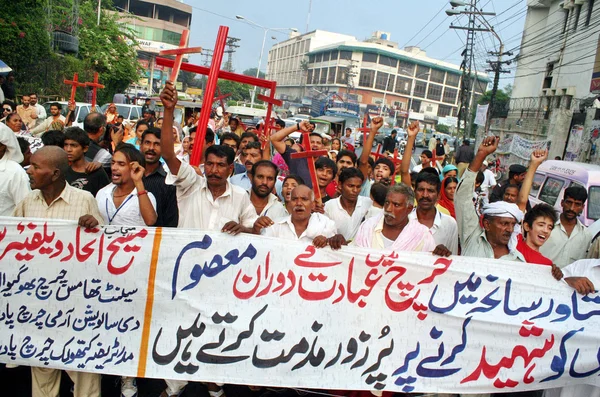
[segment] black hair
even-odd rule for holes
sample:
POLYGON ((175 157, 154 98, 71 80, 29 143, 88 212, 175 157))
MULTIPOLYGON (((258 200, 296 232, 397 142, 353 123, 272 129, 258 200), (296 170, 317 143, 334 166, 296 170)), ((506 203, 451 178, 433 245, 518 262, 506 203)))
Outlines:
POLYGON ((296 143, 296 141, 292 138, 289 137, 285 139, 285 142, 290 142, 291 144, 292 145, 296 143))
POLYGON ((160 140, 161 138, 161 129, 155 127, 151 127, 144 131, 142 135, 141 140, 143 142, 146 136, 151 134, 152 135, 153 135, 160 140))
POLYGON ((128 143, 121 143, 115 148, 115 153, 120 152, 125 156, 129 163, 134 162, 138 162, 139 166, 145 167, 146 164, 145 159, 141 152, 133 145, 128 143))
POLYGON ((478 172, 475 179, 475 183, 478 184, 482 184, 485 179, 483 172, 479 171, 478 172))
POLYGON ((145 125, 148 128, 150 128, 150 124, 146 121, 144 120, 140 120, 136 123, 135 128, 135 132, 141 126, 145 125))
POLYGON ((305 185, 303 178, 298 175, 292 174, 291 174, 287 176, 283 179, 282 185, 289 179, 295 180, 298 184, 299 185, 305 185))
POLYGON ((416 177, 415 186, 418 188, 419 183, 426 183, 435 186, 437 192, 439 193, 441 189, 441 182, 438 175, 434 175, 433 173, 420 171, 416 177))
POLYGON ((256 142, 260 141, 259 140, 258 135, 252 132, 245 132, 241 134, 240 138, 240 142, 245 138, 251 138, 256 142))
POLYGON ((275 124, 280 127, 283 128, 285 128, 285 122, 283 120, 279 119, 275 119, 275 124))
POLYGON ((433 158, 433 154, 431 150, 426 149, 422 151, 422 155, 424 155, 430 159, 433 158))
POLYGON ((459 182, 458 178, 454 177, 446 177, 442 182, 442 189, 444 189, 446 188, 448 184, 453 182, 458 184, 459 182))
POLYGON ((13 118, 18 115, 19 115, 14 109, 13 112, 7 115, 6 120, 6 122, 8 122, 13 118))
POLYGON ((57 103, 58 102, 54 102, 50 103, 49 107, 53 107, 54 106, 58 108, 58 110, 62 110, 62 108, 61 104, 57 103))
POLYGON ((397 130, 395 129, 393 129, 390 134, 391 135, 397 134, 397 130))
POLYGON ((251 169, 250 174, 255 175, 256 171, 259 167, 268 167, 272 168, 275 172, 275 178, 279 175, 279 170, 276 164, 275 164, 269 160, 261 160, 255 163, 254 163, 251 169))
POLYGON ((9 105, 14 113, 15 110, 16 112, 16 104, 12 101, 7 99, 2 102, 2 105, 9 105))
POLYGON ((357 177, 361 179, 361 181, 364 181, 364 176, 360 170, 356 168, 352 167, 347 168, 343 169, 339 176, 339 181, 340 185, 342 185, 348 180, 352 178, 357 177))
POLYGON ((208 158, 208 155, 211 154, 216 156, 220 158, 226 158, 228 165, 232 165, 235 159, 235 151, 228 146, 224 145, 213 145, 206 148, 205 154, 205 158, 208 158))
POLYGON ((520 175, 525 173, 527 171, 522 172, 518 172, 510 171, 509 169, 509 174, 508 179, 511 180, 516 176, 520 175))
POLYGON ((213 130, 209 128, 206 129, 205 138, 205 144, 213 143, 215 140, 215 134, 213 130))
POLYGON ((357 157, 355 153, 351 151, 347 150, 340 150, 336 156, 336 163, 343 157, 350 157, 354 165, 355 165, 357 161, 357 157))
POLYGON ((64 130, 64 140, 71 140, 77 142, 82 148, 90 145, 91 141, 86 132, 82 129, 78 127, 70 127, 64 130))
POLYGON ((514 189, 520 190, 520 187, 516 184, 508 184, 504 186, 504 193, 507 189, 511 188, 515 188, 514 189))
POLYGON ((439 172, 436 168, 432 167, 425 167, 418 173, 428 173, 437 176, 439 180, 439 172))
POLYGON ((376 203, 382 207, 384 206, 389 186, 386 185, 382 183, 377 182, 372 185, 370 190, 370 194, 373 199, 376 203))
POLYGON ((30 142, 26 139, 24 137, 18 136, 17 139, 22 155, 23 154, 30 148, 30 142))
POLYGON ((335 162, 329 158, 328 158, 324 156, 317 158, 315 162, 315 168, 317 169, 328 168, 332 170, 334 177, 337 173, 337 166, 335 162))
POLYGON ((220 137, 220 141, 222 142, 225 140, 234 140, 236 144, 236 149, 238 149, 241 141, 240 137, 237 134, 233 133, 225 133, 220 137))
POLYGON ((563 200, 570 198, 574 200, 580 201, 584 204, 588 197, 588 195, 586 190, 584 187, 575 185, 576 186, 571 186, 566 189, 565 188, 563 200))
MULTIPOLYGON (((553 207, 546 203, 539 203, 526 212, 524 217, 522 221, 530 226, 528 227, 533 227, 533 223, 537 218, 544 217, 551 218, 552 224, 556 223, 558 219, 558 215, 556 211, 553 207)), ((524 229, 523 233, 526 238, 526 233, 524 229)))
POLYGON ((312 131, 309 135, 309 137, 315 136, 320 138, 322 143, 323 137, 318 133, 313 131, 313 133, 312 131))
POLYGON ((395 167, 394 163, 391 159, 384 157, 380 157, 376 162, 375 160, 373 168, 380 164, 383 164, 389 167, 392 176, 395 172, 395 167))
POLYGON ((49 130, 42 135, 41 139, 44 146, 57 146, 63 148, 64 145, 65 135, 62 131, 58 130, 49 130))
POLYGON ((96 112, 92 112, 85 117, 83 125, 84 129, 87 133, 91 133, 93 134, 97 133, 100 129, 106 125, 106 118, 103 114, 96 112))

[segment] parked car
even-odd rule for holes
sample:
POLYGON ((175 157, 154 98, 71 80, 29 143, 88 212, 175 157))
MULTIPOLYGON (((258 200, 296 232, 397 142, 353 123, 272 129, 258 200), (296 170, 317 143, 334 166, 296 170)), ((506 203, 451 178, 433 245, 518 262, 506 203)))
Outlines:
MULTIPOLYGON (((135 122, 141 118, 142 118, 142 106, 135 105, 129 104, 115 104, 118 114, 124 117, 124 122, 127 123, 135 122)), ((110 104, 108 103, 100 106, 100 112, 105 113, 107 109, 110 104)))
POLYGON ((420 133, 417 133, 415 145, 417 147, 427 147, 427 142, 423 139, 425 139, 424 133, 422 132, 418 132, 420 133))
MULTIPOLYGON (((80 102, 76 102, 75 115, 75 120, 72 125, 78 127, 83 128, 83 122, 85 118, 91 111, 91 104, 87 103, 80 102)), ((68 101, 51 101, 43 104, 42 106, 45 108, 47 115, 50 115, 50 105, 54 103, 60 104, 62 108, 60 113, 64 116, 66 116, 68 112, 68 101)))
POLYGON ((588 198, 585 204, 584 210, 578 219, 586 226, 589 226, 600 218, 600 166, 586 163, 564 161, 558 160, 548 160, 541 164, 536 172, 530 194, 530 201, 532 205, 544 202, 552 206, 558 211, 562 212, 561 202, 564 196, 564 190, 569 187, 576 185, 584 187, 588 192, 588 198))

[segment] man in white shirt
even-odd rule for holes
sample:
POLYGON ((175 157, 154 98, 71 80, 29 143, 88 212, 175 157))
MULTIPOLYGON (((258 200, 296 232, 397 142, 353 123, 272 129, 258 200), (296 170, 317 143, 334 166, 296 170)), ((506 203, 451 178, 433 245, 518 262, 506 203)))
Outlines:
POLYGON ((17 204, 30 193, 29 183, 29 179, 25 171, 20 164, 23 160, 23 156, 18 143, 17 138, 13 131, 3 123, 0 123, 0 179, 3 183, 0 183, 0 216, 11 216, 17 204))
POLYGON ((346 168, 340 173, 339 177, 340 189, 341 193, 340 197, 328 201, 325 205, 324 210, 326 216, 335 222, 337 230, 348 241, 352 240, 356 234, 367 213, 372 206, 372 202, 369 197, 359 196, 364 179, 364 177, 360 170, 353 168, 346 168))
POLYGON ((579 215, 583 212, 585 203, 588 197, 586 189, 580 186, 575 185, 565 189, 563 199, 561 202, 562 212, 548 240, 540 249, 540 253, 553 261, 554 264, 562 268, 578 260, 586 258, 586 254, 589 248, 592 237, 588 230, 578 219, 579 215))
POLYGON ((272 193, 276 183, 279 170, 275 164, 268 160, 260 160, 253 165, 249 173, 252 184, 250 191, 250 201, 257 215, 267 217, 273 221, 277 221, 287 216, 288 214, 283 204, 278 200, 277 196, 272 193))
POLYGON ((38 97, 36 93, 32 93, 31 95, 30 93, 30 106, 34 107, 36 110, 38 118, 37 117, 36 124, 38 125, 47 119, 47 115, 46 111, 44 107, 38 103, 38 97))
POLYGON ((420 172, 423 168, 432 167, 432 162, 433 154, 431 150, 426 149, 422 152, 420 156, 421 164, 418 165, 413 168, 412 172, 416 173, 420 172))
POLYGON ((50 110, 51 116, 46 118, 34 128, 30 131, 33 136, 37 135, 45 132, 51 129, 53 129, 52 126, 55 122, 60 122, 64 125, 66 121, 65 117, 61 115, 61 111, 62 107, 59 103, 52 103, 50 106, 50 110))
POLYGON ((263 235, 267 236, 299 241, 313 245, 319 249, 329 244, 333 249, 339 249, 344 242, 342 236, 337 234, 335 223, 324 215, 314 212, 314 193, 307 185, 300 185, 293 189, 291 193, 291 198, 288 204, 288 210, 290 214, 262 230, 263 235))
POLYGON ((497 185, 497 181, 496 180, 493 172, 487 168, 489 164, 487 160, 485 161, 484 161, 480 170, 483 174, 484 176, 484 180, 482 184, 481 185, 481 189, 487 192, 497 185))
POLYGON ((348 147, 345 145, 350 145, 354 146, 355 144, 355 139, 351 136, 352 134, 352 129, 350 128, 346 128, 345 131, 345 135, 341 137, 341 140, 343 147, 339 149, 345 149, 348 147))
POLYGON ((454 255, 458 254, 458 230, 456 221, 451 216, 444 214, 437 210, 436 205, 438 200, 441 187, 441 181, 436 175, 426 172, 418 173, 415 184, 415 196, 417 203, 417 207, 409 216, 409 220, 415 219, 429 228, 435 240, 437 246, 434 254, 445 256, 454 255))

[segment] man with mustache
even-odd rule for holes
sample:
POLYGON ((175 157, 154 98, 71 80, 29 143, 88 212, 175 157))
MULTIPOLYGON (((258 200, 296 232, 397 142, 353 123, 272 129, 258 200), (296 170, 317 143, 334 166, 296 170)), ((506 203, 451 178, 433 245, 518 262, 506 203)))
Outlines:
POLYGON ((154 226, 159 227, 177 227, 179 217, 177 204, 176 189, 174 185, 167 185, 165 181, 167 174, 160 161, 162 153, 161 146, 161 130, 153 127, 148 129, 142 134, 141 141, 141 151, 144 156, 146 164, 143 180, 144 185, 148 191, 152 193, 156 199, 156 210, 158 217, 154 226))
POLYGON ((417 175, 415 186, 415 196, 417 203, 417 208, 410 213, 409 219, 416 219, 422 224, 429 228, 435 240, 437 246, 433 253, 437 255, 444 256, 456 255, 458 252, 458 231, 456 222, 452 216, 441 213, 435 206, 439 198, 441 187, 441 182, 438 176, 428 172, 422 172, 417 175))
POLYGON ((258 216, 263 217, 267 217, 269 221, 276 221, 288 215, 287 214, 284 207, 272 192, 276 182, 279 170, 275 164, 268 160, 261 160, 253 164, 249 173, 252 184, 250 192, 250 200, 258 216))
POLYGON ((287 204, 287 209, 290 215, 281 219, 270 226, 266 226, 262 234, 266 236, 299 241, 313 245, 317 248, 322 248, 328 245, 333 249, 339 249, 345 242, 344 238, 339 234, 337 234, 335 223, 324 215, 312 211, 315 205, 314 192, 307 185, 299 185, 292 190, 291 197, 287 204))
POLYGON ((409 216, 413 209, 414 201, 414 191, 407 185, 400 183, 390 187, 385 200, 382 214, 369 218, 362 223, 352 245, 361 247, 399 251, 408 251, 431 252, 437 246, 429 229, 414 219, 410 221, 409 216))
POLYGON ((540 249, 540 253, 547 257, 556 265, 561 268, 566 266, 578 260, 586 258, 586 254, 589 248, 592 237, 586 227, 577 218, 582 212, 588 196, 585 188, 580 186, 571 186, 565 190, 563 200, 561 201, 562 211, 547 242, 540 249))
POLYGON ((245 168, 246 172, 234 175, 230 178, 230 182, 234 185, 241 187, 245 190, 249 190, 252 184, 249 173, 251 172, 253 165, 262 159, 262 150, 260 142, 255 142, 249 141, 241 150, 239 161, 245 168))
POLYGON ((459 236, 462 249, 461 256, 501 259, 526 262, 523 256, 513 245, 509 243, 516 225, 521 222, 524 215, 516 204, 502 201, 487 204, 483 207, 482 214, 483 218, 481 223, 472 201, 473 192, 475 187, 475 178, 485 159, 497 149, 499 138, 493 136, 484 138, 473 160, 465 171, 456 191, 454 200, 459 236))

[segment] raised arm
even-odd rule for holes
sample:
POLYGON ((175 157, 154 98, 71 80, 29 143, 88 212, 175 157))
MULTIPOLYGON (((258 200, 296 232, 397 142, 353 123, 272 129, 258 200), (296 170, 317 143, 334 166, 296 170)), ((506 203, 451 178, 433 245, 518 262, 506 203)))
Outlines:
POLYGON ((308 120, 303 120, 302 122, 292 126, 284 128, 274 134, 270 138, 271 142, 276 150, 281 154, 285 153, 286 149, 285 139, 292 133, 298 131, 312 131, 314 128, 308 120))
POLYGON ((406 184, 407 186, 411 186, 410 167, 411 159, 414 146, 416 139, 418 133, 420 128, 419 121, 413 121, 407 129, 407 141, 402 159, 400 172, 401 178, 402 183, 406 184))
POLYGON ((525 211, 527 204, 530 191, 532 186, 536 171, 540 164, 547 159, 548 153, 548 149, 543 149, 541 150, 534 150, 531 155, 530 162, 525 178, 520 188, 517 203, 521 211, 525 211))
POLYGON ((131 171, 131 178, 133 179, 138 195, 139 205, 142 218, 147 226, 153 226, 157 220, 157 214, 152 202, 146 190, 142 179, 144 174, 145 169, 137 162, 130 163, 131 171))
POLYGON ((364 142, 363 150, 359 159, 359 169, 366 177, 368 174, 369 166, 368 159, 370 155, 373 145, 376 134, 383 124, 383 117, 376 117, 371 120, 370 131, 364 142))
POLYGON ((174 141, 172 129, 173 129, 174 109, 177 102, 177 92, 172 81, 167 81, 160 95, 161 101, 164 107, 163 124, 161 130, 161 146, 162 156, 166 163, 170 171, 173 175, 177 175, 182 162, 176 157, 174 147, 174 141))

